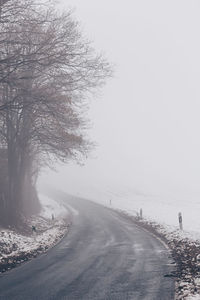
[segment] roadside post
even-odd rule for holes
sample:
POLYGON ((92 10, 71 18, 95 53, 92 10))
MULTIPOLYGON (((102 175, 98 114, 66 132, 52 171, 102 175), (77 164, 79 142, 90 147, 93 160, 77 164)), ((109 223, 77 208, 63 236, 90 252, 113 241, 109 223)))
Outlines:
POLYGON ((35 242, 36 240, 36 233, 37 231, 35 226, 33 224, 32 228, 32 232, 34 237, 35 242))
POLYGON ((183 230, 183 225, 182 218, 182 214, 183 213, 179 212, 178 217, 180 230, 183 230))
POLYGON ((141 207, 140 211, 139 216, 140 214, 140 219, 144 218, 143 217, 143 211, 141 207))

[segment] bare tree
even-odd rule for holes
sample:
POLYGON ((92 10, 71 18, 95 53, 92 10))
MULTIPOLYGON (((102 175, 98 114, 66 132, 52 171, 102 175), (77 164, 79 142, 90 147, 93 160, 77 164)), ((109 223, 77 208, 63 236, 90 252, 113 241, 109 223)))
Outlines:
MULTIPOLYGON (((83 133, 87 123, 84 119, 83 111, 85 106, 85 99, 89 92, 104 84, 105 78, 111 74, 109 63, 100 55, 96 55, 89 42, 84 40, 79 30, 78 24, 74 21, 70 12, 61 15, 55 12, 55 7, 38 6, 34 0, 29 0, 29 5, 24 1, 20 1, 20 5, 23 9, 23 15, 18 15, 17 22, 9 21, 3 23, 4 32, 1 36, 0 85, 0 143, 7 149, 8 171, 8 187, 9 193, 6 213, 15 222, 19 221, 21 213, 27 213, 27 206, 30 213, 34 211, 30 207, 37 207, 37 199, 34 185, 39 168, 37 164, 40 159, 45 160, 55 158, 64 161, 71 159, 78 159, 80 154, 86 155, 91 145, 84 137, 83 133)), ((12 5, 12 0, 8 3, 12 5)))

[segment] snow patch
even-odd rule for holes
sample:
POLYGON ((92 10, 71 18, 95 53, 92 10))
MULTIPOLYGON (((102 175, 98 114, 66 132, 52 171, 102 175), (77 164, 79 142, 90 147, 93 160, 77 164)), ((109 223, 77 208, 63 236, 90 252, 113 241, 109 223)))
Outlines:
POLYGON ((26 219, 27 234, 21 234, 13 230, 0 230, 0 272, 2 273, 10 269, 15 267, 19 264, 32 258, 37 256, 38 254, 43 253, 56 244, 67 232, 71 222, 70 221, 69 212, 65 206, 46 196, 40 194, 40 200, 43 207, 42 211, 40 215, 34 216, 27 220, 26 219), (32 226, 36 227, 36 231, 32 230, 32 226))
POLYGON ((42 210, 40 214, 43 217, 47 219, 52 219, 52 215, 56 218, 62 218, 69 214, 66 205, 63 205, 62 202, 55 201, 55 200, 43 194, 39 194, 39 196, 40 202, 42 206, 42 210))

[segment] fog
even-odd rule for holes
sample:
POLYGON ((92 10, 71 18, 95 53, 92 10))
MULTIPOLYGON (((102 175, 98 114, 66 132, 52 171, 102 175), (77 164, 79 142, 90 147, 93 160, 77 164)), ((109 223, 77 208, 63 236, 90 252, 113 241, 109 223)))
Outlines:
POLYGON ((130 190, 153 195, 169 195, 174 197, 191 196, 200 197, 200 191, 200 140, 199 136, 200 126, 200 40, 199 36, 200 20, 200 1, 171 0, 165 1, 133 0, 119 1, 109 0, 71 0, 67 1, 61 0, 60 5, 64 8, 75 8, 74 15, 80 23, 85 36, 93 41, 94 46, 97 51, 105 53, 109 61, 114 64, 115 73, 99 96, 91 100, 90 108, 88 113, 92 126, 88 133, 91 139, 96 142, 97 146, 83 166, 70 163, 64 166, 57 166, 57 173, 47 170, 40 178, 41 183, 49 183, 75 194, 93 196, 95 192, 97 196, 100 191, 130 190))

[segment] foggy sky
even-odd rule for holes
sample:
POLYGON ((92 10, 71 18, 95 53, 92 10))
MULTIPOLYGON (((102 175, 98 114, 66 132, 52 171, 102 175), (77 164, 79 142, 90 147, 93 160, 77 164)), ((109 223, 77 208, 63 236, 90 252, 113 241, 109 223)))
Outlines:
POLYGON ((74 15, 81 23, 82 31, 93 43, 96 50, 104 52, 110 62, 115 64, 115 74, 102 91, 100 97, 92 102, 89 114, 93 127, 88 134, 97 142, 98 147, 83 167, 70 164, 59 168, 58 173, 44 174, 42 182, 48 181, 63 187, 67 190, 77 192, 94 187, 105 189, 110 186, 124 187, 128 186, 146 193, 161 194, 191 194, 200 195, 200 33, 200 5, 199 1, 170 0, 166 1, 132 0, 119 1, 113 0, 63 0, 59 2, 64 8, 72 7, 76 8, 74 15))

